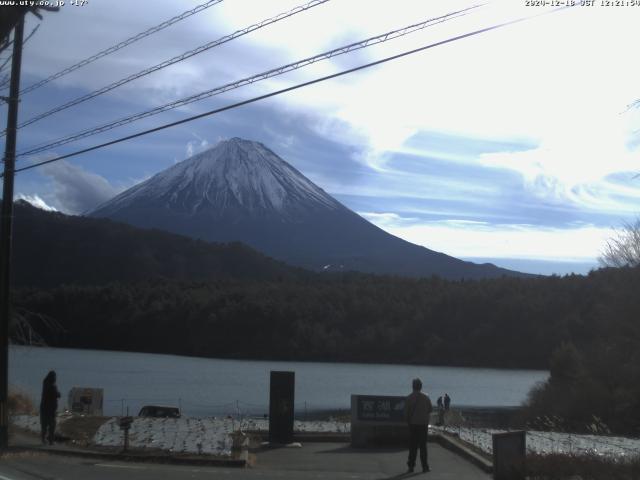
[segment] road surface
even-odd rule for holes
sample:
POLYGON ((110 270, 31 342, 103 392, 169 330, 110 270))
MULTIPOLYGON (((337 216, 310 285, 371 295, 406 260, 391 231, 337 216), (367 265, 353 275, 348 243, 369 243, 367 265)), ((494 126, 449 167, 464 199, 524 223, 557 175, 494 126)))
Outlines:
POLYGON ((429 460, 432 472, 406 475, 406 451, 397 449, 355 450, 344 444, 328 443, 309 443, 300 448, 285 448, 264 450, 252 456, 252 466, 245 468, 234 468, 170 465, 130 462, 117 462, 53 455, 38 452, 14 453, 7 454, 0 459, 0 480, 125 480, 187 479, 271 480, 317 479, 354 480, 385 480, 411 478, 423 478, 431 480, 489 480, 490 476, 457 455, 435 444, 429 444, 429 460))

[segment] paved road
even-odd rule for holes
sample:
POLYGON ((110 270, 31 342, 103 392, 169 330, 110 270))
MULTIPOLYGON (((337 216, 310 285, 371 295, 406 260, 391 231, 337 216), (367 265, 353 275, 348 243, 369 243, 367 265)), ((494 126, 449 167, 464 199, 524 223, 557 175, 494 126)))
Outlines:
POLYGON ((432 473, 405 475, 406 450, 354 450, 343 444, 317 443, 306 444, 301 448, 287 448, 266 450, 256 454, 254 466, 244 469, 233 468, 180 466, 139 463, 110 462, 69 457, 55 456, 39 453, 19 453, 6 455, 0 461, 0 480, 63 480, 72 479, 107 480, 206 479, 252 480, 335 479, 390 480, 416 477, 437 480, 486 480, 491 477, 463 459, 436 444, 429 444, 430 461, 432 473))

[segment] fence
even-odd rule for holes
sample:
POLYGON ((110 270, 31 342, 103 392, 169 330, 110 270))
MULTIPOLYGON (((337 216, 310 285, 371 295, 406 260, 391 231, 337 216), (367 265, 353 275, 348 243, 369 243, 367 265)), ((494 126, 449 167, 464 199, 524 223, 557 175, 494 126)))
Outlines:
MULTIPOLYGON (((637 457, 640 451, 640 439, 605 435, 594 435, 554 432, 527 431, 527 451, 531 453, 545 454, 594 455, 616 458, 637 457)), ((488 454, 492 454, 492 434, 510 431, 510 429, 499 429, 479 428, 472 425, 435 427, 434 431, 442 431, 457 436, 462 440, 475 446, 488 454)))

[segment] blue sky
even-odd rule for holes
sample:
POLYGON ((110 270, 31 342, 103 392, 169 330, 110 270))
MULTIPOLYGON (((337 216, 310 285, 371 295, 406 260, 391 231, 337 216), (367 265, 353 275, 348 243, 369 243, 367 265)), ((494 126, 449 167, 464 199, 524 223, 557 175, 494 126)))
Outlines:
MULTIPOLYGON (((422 52, 387 64, 17 175, 16 194, 68 213, 80 214, 140 181, 224 139, 235 136, 261 141, 340 201, 380 227, 407 240, 455 256, 538 273, 587 272, 616 227, 636 217, 640 196, 640 108, 626 108, 640 97, 640 72, 633 52, 640 7, 576 7, 422 52)), ((384 2, 357 0, 333 0, 134 82, 20 130, 17 151, 371 36, 472 5, 462 0, 384 2)), ((220 4, 24 96, 20 114, 22 120, 212 40, 300 4, 290 0, 226 0, 220 4)), ((65 5, 58 14, 48 14, 24 49, 23 87, 202 2, 180 1, 128 2, 113 0, 76 7, 65 5)), ((398 39, 258 83, 19 161, 23 165, 118 137, 503 21, 545 11, 510 0, 491 2, 474 13, 398 39)), ((26 32, 38 23, 31 17, 26 32)))

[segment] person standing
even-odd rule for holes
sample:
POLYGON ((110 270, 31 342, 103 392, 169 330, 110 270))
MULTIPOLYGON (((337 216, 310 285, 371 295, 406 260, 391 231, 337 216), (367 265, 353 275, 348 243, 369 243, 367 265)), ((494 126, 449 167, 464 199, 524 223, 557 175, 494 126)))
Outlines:
POLYGON ((430 471, 427 454, 427 435, 429 418, 433 409, 431 401, 428 396, 421 392, 422 388, 422 384, 421 379, 417 378, 412 381, 412 393, 406 398, 405 405, 405 418, 408 424, 409 432, 409 439, 408 472, 413 472, 415 467, 417 452, 419 448, 420 451, 420 459, 423 472, 430 471))
POLYGON ((55 430, 56 426, 56 414, 58 406, 58 398, 60 398, 60 394, 57 388, 56 381, 56 373, 52 369, 43 380, 43 384, 40 408, 41 435, 42 443, 45 444, 47 439, 51 446, 54 441, 55 430))
POLYGON ((445 393, 444 400, 444 407, 447 412, 450 408, 450 404, 451 400, 448 394, 449 393, 445 393))
POLYGON ((443 397, 439 396, 437 400, 438 420, 437 425, 441 427, 444 423, 444 414, 443 397))

